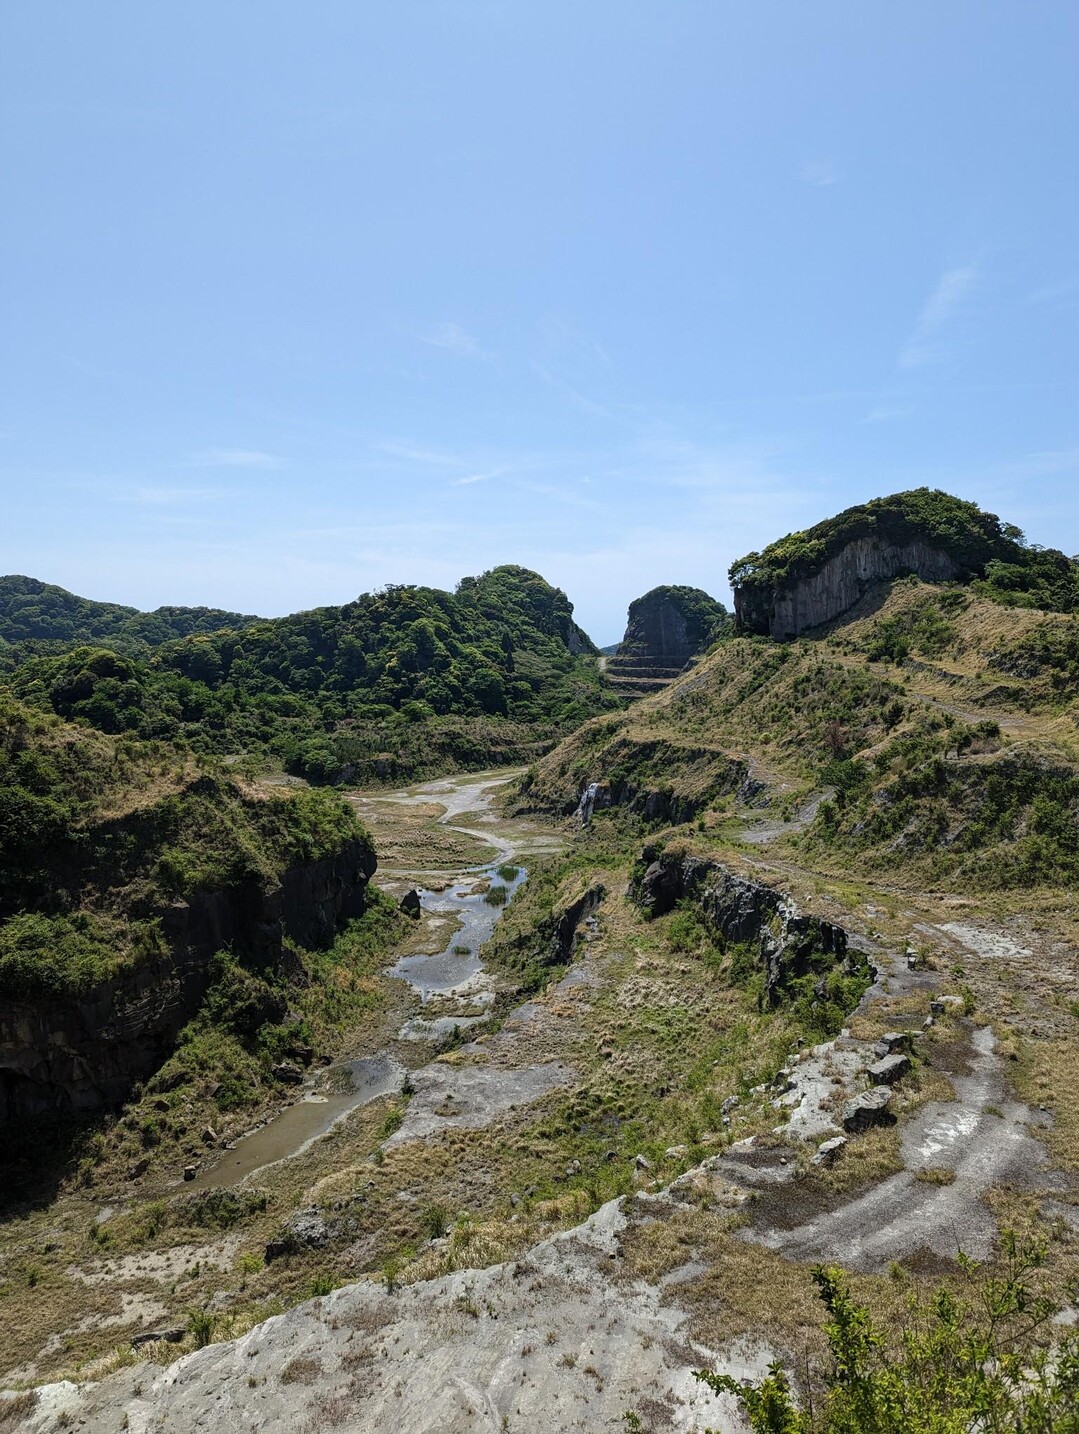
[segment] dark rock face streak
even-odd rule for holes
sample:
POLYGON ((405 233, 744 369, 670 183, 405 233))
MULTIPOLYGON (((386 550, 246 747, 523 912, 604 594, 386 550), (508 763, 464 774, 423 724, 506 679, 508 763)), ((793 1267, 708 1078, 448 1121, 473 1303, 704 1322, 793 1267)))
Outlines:
POLYGON ((858 537, 825 562, 818 571, 773 588, 750 584, 735 589, 735 613, 742 628, 783 640, 798 636, 801 632, 827 623, 852 607, 875 585, 910 573, 932 583, 952 581, 962 574, 961 566, 947 554, 919 540, 897 545, 873 537, 858 537))
POLYGON ((23 999, 0 1002, 0 1123, 42 1115, 93 1111, 120 1102, 135 1082, 147 1077, 168 1057, 180 1028, 196 1013, 209 985, 212 956, 229 948, 263 969, 299 964, 283 945, 285 937, 310 950, 330 945, 341 923, 365 912, 367 884, 375 869, 375 858, 364 843, 354 842, 332 857, 289 867, 274 888, 252 882, 231 889, 199 891, 166 909, 162 922, 168 953, 144 963, 78 998, 61 1001, 23 999))

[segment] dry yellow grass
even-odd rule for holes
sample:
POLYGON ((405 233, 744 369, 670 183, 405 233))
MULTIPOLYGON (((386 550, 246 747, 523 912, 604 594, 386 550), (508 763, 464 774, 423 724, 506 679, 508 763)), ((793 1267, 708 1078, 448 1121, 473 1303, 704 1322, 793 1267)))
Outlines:
POLYGON ((1021 1049, 1015 1069, 1016 1083, 1020 1093, 1030 1105, 1046 1107, 1053 1115, 1052 1127, 1041 1135, 1061 1169, 1079 1172, 1079 1105, 1074 1097, 1079 1085, 1079 1044, 1074 1039, 1043 1042, 1026 1042, 1021 1049))

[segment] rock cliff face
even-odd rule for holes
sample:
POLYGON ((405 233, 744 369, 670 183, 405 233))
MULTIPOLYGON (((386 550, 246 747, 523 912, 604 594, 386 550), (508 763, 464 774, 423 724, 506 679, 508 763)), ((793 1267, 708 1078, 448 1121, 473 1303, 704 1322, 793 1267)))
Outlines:
POLYGON ((666 589, 660 588, 634 601, 629 607, 627 628, 620 648, 620 655, 630 655, 683 665, 698 650, 696 636, 691 637, 685 607, 675 600, 666 589))
POLYGON ((659 586, 630 604, 626 631, 616 653, 609 658, 606 669, 610 680, 622 696, 631 698, 644 695, 665 685, 680 673, 690 661, 705 649, 716 626, 728 618, 725 608, 701 589, 679 586, 659 586))
POLYGON ((741 627, 785 641, 835 618, 856 604, 872 586, 906 574, 915 574, 929 583, 955 580, 963 572, 959 564, 946 553, 920 540, 894 545, 874 537, 858 537, 825 562, 818 571, 768 591, 757 586, 735 587, 735 612, 741 627))
POLYGON ((638 904, 651 916, 663 915, 681 901, 690 899, 722 940, 755 948, 756 961, 764 976, 762 1004, 777 1005, 791 980, 839 967, 849 974, 866 970, 864 960, 858 953, 849 954, 847 933, 842 927, 800 911, 793 901, 777 889, 733 873, 715 861, 669 853, 658 853, 645 847, 644 858, 648 863, 635 891, 638 904))
POLYGON ((310 950, 328 946, 341 922, 364 913, 368 881, 375 871, 375 858, 364 842, 347 844, 336 856, 287 868, 276 888, 253 882, 228 890, 199 891, 167 908, 162 923, 167 952, 70 1001, 8 1000, 0 1003, 0 1124, 13 1119, 100 1109, 119 1102, 135 1082, 150 1075, 167 1057, 179 1030, 195 1014, 208 986, 211 958, 221 949, 232 949, 265 969, 285 960, 285 937, 310 950))

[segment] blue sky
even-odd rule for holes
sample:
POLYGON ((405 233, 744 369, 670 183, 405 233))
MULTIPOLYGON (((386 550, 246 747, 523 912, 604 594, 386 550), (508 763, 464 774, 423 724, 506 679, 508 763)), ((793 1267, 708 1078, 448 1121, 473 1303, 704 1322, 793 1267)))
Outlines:
POLYGON ((1079 8, 1071 0, 871 3, 641 0, 366 0, 218 0, 175 4, 10 0, 0 20, 0 497, 0 571, 27 572, 92 596, 137 604, 206 603, 270 614, 346 599, 391 580, 451 584, 502 561, 524 562, 565 588, 597 641, 617 639, 628 600, 660 581, 691 582, 724 597, 730 560, 855 501, 926 482, 978 500, 1050 545, 1079 550, 1079 85, 1079 8))

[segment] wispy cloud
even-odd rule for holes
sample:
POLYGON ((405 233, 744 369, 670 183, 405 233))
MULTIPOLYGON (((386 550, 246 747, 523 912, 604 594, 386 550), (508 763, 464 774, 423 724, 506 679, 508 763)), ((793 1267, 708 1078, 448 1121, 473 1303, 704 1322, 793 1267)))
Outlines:
POLYGON ((1069 303, 1079 301, 1079 279, 1073 279, 1041 287, 1031 292, 1026 298, 1029 303, 1037 305, 1048 304, 1069 303))
POLYGON ((437 467, 469 467, 468 459, 448 451, 430 448, 404 440, 384 440, 377 445, 379 451, 389 456, 406 462, 437 467))
POLYGON ((282 469, 285 465, 285 459, 277 455, 258 450, 253 450, 222 448, 210 448, 200 452, 193 460, 194 466, 203 467, 218 467, 269 470, 282 469))
POLYGON ((869 424, 878 424, 895 422, 911 415, 914 411, 912 407, 903 405, 891 405, 883 403, 877 405, 866 414, 863 422, 869 424))
POLYGON ((802 165, 800 171, 800 178, 805 182, 815 187, 830 187, 837 183, 838 177, 834 163, 831 159, 822 157, 805 161, 802 165))
POLYGON ((979 271, 975 264, 947 269, 940 278, 933 292, 922 309, 911 333, 901 349, 898 359, 901 368, 915 368, 941 362, 946 356, 943 334, 975 287, 979 279, 979 271))
POLYGON ((500 476, 508 470, 501 467, 485 472, 474 473, 451 480, 451 486, 468 486, 484 482, 500 476))
POLYGON ((538 363, 532 362, 531 366, 533 370, 542 381, 565 396, 572 405, 583 411, 598 417, 609 418, 614 416, 609 408, 583 394, 562 380, 538 363))
POLYGON ((439 325, 429 333, 421 336, 422 341, 427 344, 453 353, 462 357, 485 357, 486 355, 477 338, 455 323, 448 322, 439 325))

